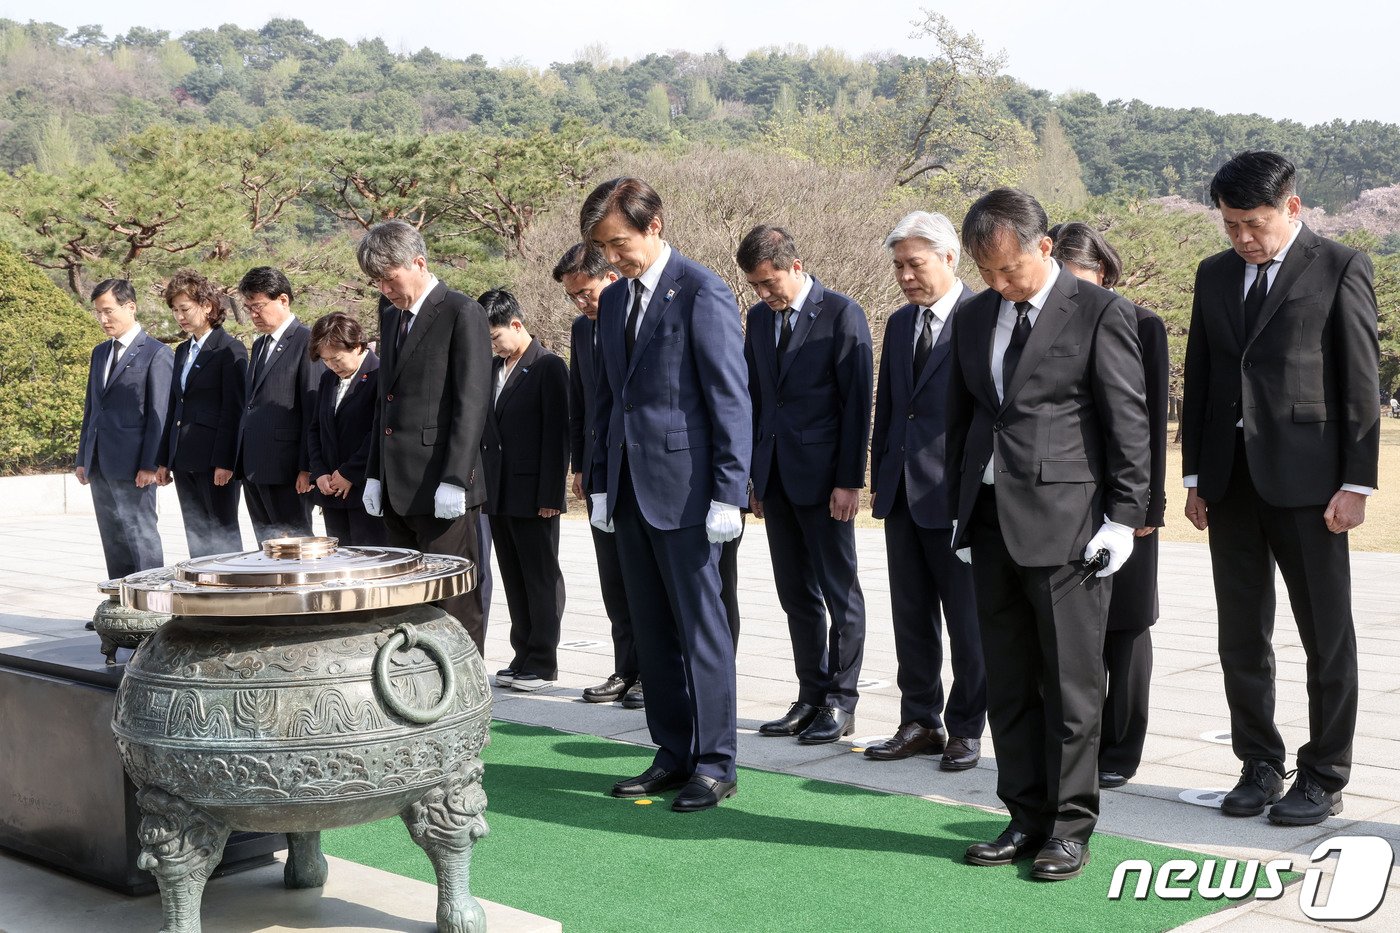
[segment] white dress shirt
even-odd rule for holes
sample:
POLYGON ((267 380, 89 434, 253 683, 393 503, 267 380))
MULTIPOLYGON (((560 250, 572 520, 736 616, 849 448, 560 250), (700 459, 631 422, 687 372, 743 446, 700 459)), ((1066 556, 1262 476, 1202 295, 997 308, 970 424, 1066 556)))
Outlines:
MULTIPOLYGON (((629 314, 635 294, 635 290, 639 285, 643 289, 640 308, 633 323, 634 336, 640 333, 642 323, 660 279, 672 254, 672 248, 663 239, 662 249, 655 260, 642 275, 629 281, 628 303, 623 315, 629 314)), ((627 321, 624 315, 624 327, 627 321)))
POLYGON ((286 332, 296 321, 296 314, 290 314, 287 318, 270 336, 270 340, 265 344, 263 356, 260 366, 264 366, 272 360, 276 347, 286 332))
POLYGON ((916 349, 923 329, 924 311, 931 307, 934 316, 931 325, 931 346, 937 343, 941 333, 957 302, 961 297, 965 286, 959 281, 931 306, 919 306, 915 321, 913 340, 913 345, 916 349))
POLYGON ((406 326, 403 326, 403 333, 405 337, 410 333, 426 298, 437 286, 439 282, 435 274, 430 273, 427 284, 423 291, 413 303, 407 312, 413 316, 408 319, 406 326))
MULTIPOLYGON (((793 329, 795 330, 797 318, 812 289, 813 280, 811 276, 803 272, 804 284, 788 309, 792 312, 793 329)), ((774 331, 775 343, 781 339, 782 325, 785 312, 777 312, 775 316, 774 331)))

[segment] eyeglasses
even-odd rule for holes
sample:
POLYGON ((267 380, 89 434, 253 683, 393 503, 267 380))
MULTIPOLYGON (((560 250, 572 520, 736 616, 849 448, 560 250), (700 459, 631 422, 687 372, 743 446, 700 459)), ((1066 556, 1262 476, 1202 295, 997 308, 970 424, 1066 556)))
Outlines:
POLYGON ((255 303, 243 303, 242 307, 247 313, 254 314, 259 313, 268 305, 272 303, 273 299, 268 299, 255 303))
POLYGON ((579 305, 585 305, 591 303, 596 297, 598 289, 589 287, 575 292, 565 292, 567 298, 572 302, 579 305))

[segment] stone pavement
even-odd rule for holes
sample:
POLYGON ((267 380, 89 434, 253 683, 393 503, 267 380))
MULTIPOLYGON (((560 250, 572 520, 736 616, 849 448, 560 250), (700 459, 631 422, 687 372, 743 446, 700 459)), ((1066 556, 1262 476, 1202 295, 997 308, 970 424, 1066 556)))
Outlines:
MULTIPOLYGON (((1162 545, 1160 589, 1161 618, 1154 630, 1155 659, 1150 730, 1143 767, 1125 789, 1104 792, 1099 830, 1230 858, 1289 858, 1301 873, 1318 843, 1337 836, 1379 836, 1400 847, 1400 742, 1388 727, 1400 708, 1400 554, 1353 554, 1354 596, 1361 674, 1360 716, 1345 812, 1316 827, 1279 828, 1260 818, 1231 820, 1215 809, 1219 794, 1233 785, 1240 767, 1228 744, 1228 724, 1214 639, 1215 611, 1205 544, 1162 545)), ((963 773, 940 773, 933 758, 870 763, 852 749, 894 732, 899 712, 884 544, 880 529, 857 529, 861 577, 867 601, 868 632, 855 742, 815 747, 755 735, 756 725, 783 712, 796 695, 786 625, 773 588, 763 524, 750 521, 741 549, 740 594, 743 622, 738 669, 741 765, 995 809, 995 750, 986 736, 981 766, 963 773)), ((96 603, 103 564, 96 529, 81 489, 68 482, 57 489, 17 491, 7 479, 0 482, 0 534, 0 647, 80 634, 96 603)), ((642 743, 648 740, 642 712, 580 702, 580 690, 612 672, 611 648, 588 527, 580 520, 562 522, 561 555, 568 591, 557 688, 531 695, 496 689, 495 718, 642 743)), ((1285 599, 1281 597, 1275 638, 1280 726, 1291 751, 1306 739, 1305 661, 1285 599)), ((1278 900, 1247 903, 1197 922, 1188 929, 1264 930, 1325 926, 1306 918, 1299 906, 1299 885, 1291 885, 1278 900)), ((1387 899, 1377 912, 1362 922, 1333 924, 1335 929, 1366 931, 1400 929, 1400 873, 1392 873, 1387 899)), ((495 592, 487 650, 488 671, 509 661, 507 610, 499 587, 495 592)), ((187 556, 177 506, 163 489, 161 529, 168 564, 187 556)), ((1321 863, 1326 890, 1336 858, 1321 863)), ((245 543, 253 544, 245 517, 245 543)))

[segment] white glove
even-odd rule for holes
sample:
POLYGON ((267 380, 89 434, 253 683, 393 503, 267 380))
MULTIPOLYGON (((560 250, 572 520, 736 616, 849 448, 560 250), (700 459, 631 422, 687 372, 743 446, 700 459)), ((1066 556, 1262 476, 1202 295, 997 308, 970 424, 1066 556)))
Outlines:
POLYGON ((370 515, 376 517, 382 517, 382 483, 376 479, 366 479, 362 499, 365 510, 370 515))
POLYGON ((614 525, 607 515, 607 493, 594 493, 590 495, 591 507, 590 525, 606 533, 614 533, 614 525))
POLYGON ((739 536, 742 530, 742 520, 741 511, 739 507, 712 500, 706 520, 706 531, 708 540, 712 543, 726 543, 739 536))
POLYGON ((1107 577, 1119 570, 1131 555, 1134 547, 1134 528, 1114 522, 1105 517, 1104 523, 1087 544, 1084 554, 1084 560, 1091 560, 1100 549, 1107 550, 1109 557, 1107 565, 1096 573, 1097 577, 1107 577))
POLYGON ((435 493, 434 504, 434 516, 440 519, 456 519, 466 514, 465 488, 441 482, 435 493))
MULTIPOLYGON (((971 547, 964 547, 955 550, 955 557, 964 563, 970 565, 972 562, 971 547)), ((957 532, 958 520, 954 519, 952 523, 952 534, 950 544, 956 541, 957 537, 957 532)))

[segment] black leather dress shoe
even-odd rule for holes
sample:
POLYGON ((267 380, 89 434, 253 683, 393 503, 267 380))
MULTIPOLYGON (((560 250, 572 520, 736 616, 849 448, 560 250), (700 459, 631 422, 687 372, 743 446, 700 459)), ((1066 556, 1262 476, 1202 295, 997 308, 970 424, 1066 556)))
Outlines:
POLYGON ((1271 764, 1259 759, 1247 759, 1243 765, 1241 777, 1236 786, 1222 799, 1221 812, 1231 816, 1255 816, 1263 813, 1266 806, 1280 799, 1283 793, 1283 777, 1271 764))
POLYGON ((980 759, 980 738, 953 737, 948 740, 939 766, 942 771, 961 771, 970 769, 976 766, 980 759))
POLYGON ((737 781, 722 781, 709 776, 696 774, 692 776, 672 802, 672 810, 678 812, 695 812, 716 807, 722 801, 737 794, 737 781))
POLYGON ((902 725, 892 738, 868 747, 863 751, 866 758, 879 761, 900 760, 921 754, 938 754, 943 751, 947 740, 944 730, 927 728, 917 723, 911 722, 902 725))
POLYGON ((853 713, 833 707, 821 707, 813 720, 798 736, 798 743, 806 745, 823 744, 833 742, 842 737, 853 733, 855 724, 853 713))
POLYGON ((981 866, 1002 866, 1030 856, 1038 852, 1044 843, 1043 837, 1029 835, 1009 826, 993 841, 975 843, 967 848, 964 858, 968 863, 981 866))
POLYGON ((762 724, 758 731, 761 736, 791 736, 796 735, 805 729, 817 715, 819 711, 818 707, 800 702, 795 702, 790 707, 786 714, 781 718, 762 724))
POLYGON ((624 708, 631 709, 641 709, 645 707, 645 701, 642 683, 639 680, 630 686, 622 697, 621 704, 624 708))
POLYGON ((1297 826, 1319 824, 1332 815, 1341 813, 1343 808, 1341 792, 1329 793, 1307 772, 1299 770, 1293 785, 1285 795, 1269 809, 1268 818, 1272 824, 1297 826))
POLYGON ((1128 777, 1118 772, 1110 771, 1100 771, 1098 774, 1098 782, 1100 788, 1112 789, 1124 786, 1128 781, 1128 777))
POLYGON ((1036 879, 1052 881, 1070 879, 1078 876, 1091 859, 1088 845, 1052 837, 1038 853, 1031 869, 1031 876, 1036 879))
POLYGON ((617 781, 612 788, 612 797, 629 798, 651 796, 684 785, 687 781, 687 775, 667 771, 654 765, 641 774, 633 778, 617 781))
POLYGON ((635 680, 635 676, 630 678, 618 673, 614 673, 601 684, 583 689, 582 696, 586 702, 595 703, 613 702, 621 698, 635 680))

